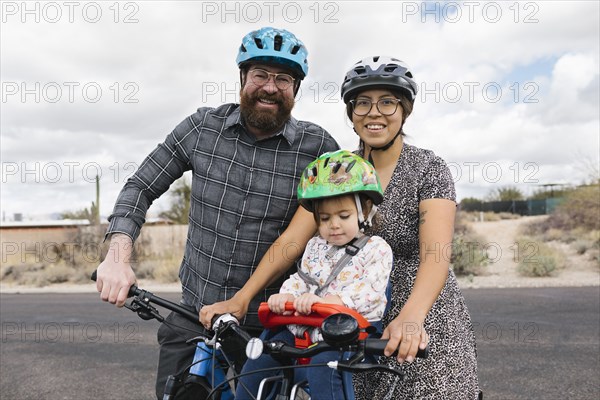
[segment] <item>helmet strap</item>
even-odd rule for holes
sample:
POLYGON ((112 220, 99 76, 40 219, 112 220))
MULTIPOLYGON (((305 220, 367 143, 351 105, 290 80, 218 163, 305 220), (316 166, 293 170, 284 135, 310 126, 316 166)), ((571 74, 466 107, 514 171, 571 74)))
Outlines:
MULTIPOLYGON (((392 146, 394 145, 396 139, 403 133, 402 130, 402 126, 400 129, 392 139, 388 143, 383 146, 377 147, 370 146, 370 148, 368 160, 374 167, 375 165, 372 155, 372 151, 384 151, 388 149, 392 146)), ((363 145, 364 147, 364 142, 361 138, 360 141, 363 145)), ((353 130, 357 133, 355 128, 353 126, 353 130)))
POLYGON ((357 207, 359 224, 359 232, 364 233, 365 228, 370 228, 372 225, 372 217, 376 214, 377 210, 377 206, 373 203, 369 213, 365 219, 359 195, 356 192, 354 195, 355 202, 357 207))

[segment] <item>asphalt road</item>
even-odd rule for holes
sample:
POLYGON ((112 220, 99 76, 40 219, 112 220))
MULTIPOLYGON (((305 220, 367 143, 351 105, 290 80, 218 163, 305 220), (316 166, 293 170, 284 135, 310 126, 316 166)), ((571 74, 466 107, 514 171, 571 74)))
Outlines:
MULTIPOLYGON (((0 396, 3 400, 20 399, 152 399, 154 395, 154 376, 157 359, 156 331, 159 322, 142 320, 126 309, 117 309, 100 301, 97 294, 0 294, 1 337, 0 360, 0 396)), ((486 399, 600 399, 600 287, 582 288, 472 289, 463 291, 472 316, 478 342, 478 359, 480 383, 486 399)), ((177 300, 177 294, 164 294, 166 298, 177 300)))

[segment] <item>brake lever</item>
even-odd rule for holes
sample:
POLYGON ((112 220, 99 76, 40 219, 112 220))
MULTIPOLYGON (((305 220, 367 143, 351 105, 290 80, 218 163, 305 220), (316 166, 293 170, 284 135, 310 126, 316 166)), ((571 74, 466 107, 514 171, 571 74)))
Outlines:
POLYGON ((139 317, 144 320, 148 320, 155 319, 161 322, 165 321, 156 308, 149 304, 146 298, 142 299, 136 296, 132 299, 130 304, 126 303, 124 305, 126 308, 137 313, 139 317))
POLYGON ((195 344, 195 345, 201 342, 206 342, 206 341, 211 339, 211 337, 207 335, 200 335, 187 340, 186 339, 186 344, 195 344))
POLYGON ((366 372, 371 371, 379 371, 388 373, 392 373, 396 375, 402 380, 406 380, 406 375, 400 370, 390 366, 383 364, 371 364, 367 363, 349 364, 343 362, 335 361, 331 361, 327 363, 328 367, 336 370, 345 371, 356 373, 366 372))

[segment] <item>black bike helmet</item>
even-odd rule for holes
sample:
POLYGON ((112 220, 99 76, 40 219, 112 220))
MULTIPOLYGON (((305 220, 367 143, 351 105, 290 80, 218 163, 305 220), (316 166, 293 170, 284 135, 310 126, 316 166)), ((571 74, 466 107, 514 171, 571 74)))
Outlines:
POLYGON ((373 56, 362 60, 356 63, 351 70, 346 73, 341 89, 341 95, 346 105, 355 96, 357 92, 368 89, 383 88, 391 90, 400 91, 406 95, 410 100, 414 102, 418 89, 417 85, 413 78, 412 72, 407 64, 400 60, 395 58, 384 56, 373 56))

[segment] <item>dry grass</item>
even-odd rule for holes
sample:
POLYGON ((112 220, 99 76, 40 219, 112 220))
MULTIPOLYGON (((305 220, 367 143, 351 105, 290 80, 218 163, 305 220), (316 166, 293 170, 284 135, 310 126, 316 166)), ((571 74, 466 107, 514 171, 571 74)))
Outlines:
POLYGON ((536 277, 541 277, 552 276, 558 270, 564 267, 564 259, 561 253, 555 250, 543 242, 538 241, 531 237, 521 237, 516 239, 517 249, 516 257, 517 261, 517 270, 521 276, 536 277))
MULTIPOLYGON (((104 230, 92 228, 82 228, 74 236, 64 243, 40 243, 25 255, 21 253, 6 257, 0 267, 0 282, 22 286, 41 287, 61 283, 89 283, 91 274, 98 266, 106 254, 108 243, 103 243, 104 230)), ((180 259, 170 254, 160 255, 140 256, 132 265, 137 277, 141 279, 148 279, 163 283, 177 282, 180 259)), ((144 242, 136 243, 136 253, 144 254, 144 242)))
MULTIPOLYGON (((581 255, 587 254, 589 260, 594 261, 600 270, 600 194, 599 185, 591 185, 579 188, 568 194, 564 202, 547 218, 528 225, 524 231, 531 239, 541 244, 555 241, 569 244, 573 248, 575 253, 581 255)), ((548 258, 554 256, 540 245, 540 251, 534 260, 546 265, 548 269, 552 269, 552 263, 548 258)), ((558 259, 556 269, 560 264, 560 259, 558 259)))
POLYGON ((466 212, 464 211, 459 211, 458 214, 460 214, 461 218, 469 222, 491 221, 495 221, 511 219, 516 219, 520 218, 520 215, 507 212, 496 213, 489 211, 485 212, 471 211, 466 212))
POLYGON ((483 248, 484 238, 474 233, 470 225, 470 221, 472 221, 472 213, 458 212, 455 222, 455 233, 452 246, 451 267, 454 272, 457 276, 471 276, 480 275, 484 270, 489 261, 487 253, 483 248))
MULTIPOLYGON (((558 241, 569 243, 577 255, 583 255, 600 267, 600 206, 598 185, 575 190, 563 204, 551 215, 527 226, 519 243, 519 254, 526 255, 519 260, 519 273, 530 276, 549 276, 562 267, 564 263, 559 253, 544 244, 558 241)), ((104 229, 84 228, 67 243, 41 243, 34 253, 7 255, 0 266, 0 280, 7 283, 29 286, 45 286, 57 283, 88 283, 90 276, 104 257, 109 243, 103 243, 104 229)), ((470 225, 475 221, 494 221, 519 218, 516 214, 505 213, 458 212, 457 216, 452 251, 451 266, 457 275, 470 276, 485 274, 489 259, 482 245, 486 240, 475 234, 470 225)), ((153 280, 163 283, 177 282, 182 250, 181 246, 172 246, 170 253, 158 255, 152 253, 152 243, 139 240, 136 244, 136 252, 139 256, 133 266, 137 278, 153 280)))

